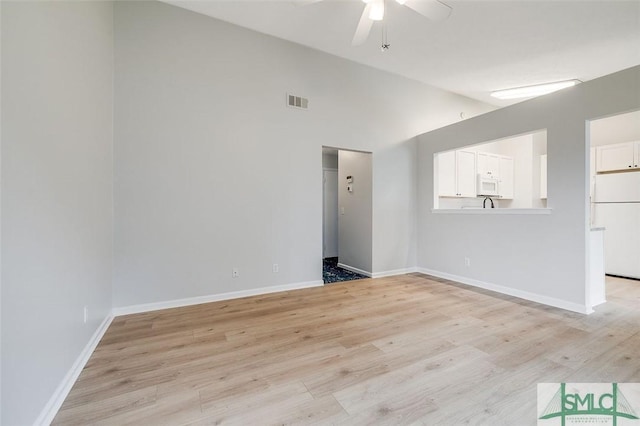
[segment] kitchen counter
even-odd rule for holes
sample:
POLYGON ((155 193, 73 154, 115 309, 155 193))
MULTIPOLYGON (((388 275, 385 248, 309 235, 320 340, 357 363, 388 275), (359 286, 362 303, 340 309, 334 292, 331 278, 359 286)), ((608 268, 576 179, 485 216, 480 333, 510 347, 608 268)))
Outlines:
POLYGON ((489 215, 494 214, 502 215, 500 214, 509 215, 543 215, 552 213, 552 209, 546 208, 483 208, 476 208, 470 207, 472 208, 444 209, 431 209, 431 212, 435 214, 478 214, 482 215, 484 214, 489 215))

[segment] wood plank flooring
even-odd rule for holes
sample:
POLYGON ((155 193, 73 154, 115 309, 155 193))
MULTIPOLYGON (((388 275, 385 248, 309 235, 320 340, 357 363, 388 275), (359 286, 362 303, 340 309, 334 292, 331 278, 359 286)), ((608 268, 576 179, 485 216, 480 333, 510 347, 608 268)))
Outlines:
POLYGON ((588 317, 418 274, 361 280, 314 288, 119 317, 112 323, 53 422, 57 425, 125 425, 310 424, 521 425, 536 424, 536 384, 540 382, 640 382, 640 282, 608 277, 608 301, 588 317))

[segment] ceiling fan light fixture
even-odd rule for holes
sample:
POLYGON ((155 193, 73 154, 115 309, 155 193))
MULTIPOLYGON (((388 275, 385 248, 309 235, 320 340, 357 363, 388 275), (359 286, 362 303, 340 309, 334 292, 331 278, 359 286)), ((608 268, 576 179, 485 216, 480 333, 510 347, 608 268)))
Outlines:
POLYGON ((575 79, 569 80, 535 85, 509 89, 500 90, 492 92, 490 96, 503 100, 535 97, 550 93, 579 84, 582 81, 575 79))
POLYGON ((374 21, 380 21, 383 19, 384 15, 384 0, 373 0, 370 2, 371 6, 371 7, 369 15, 369 19, 370 19, 374 21))

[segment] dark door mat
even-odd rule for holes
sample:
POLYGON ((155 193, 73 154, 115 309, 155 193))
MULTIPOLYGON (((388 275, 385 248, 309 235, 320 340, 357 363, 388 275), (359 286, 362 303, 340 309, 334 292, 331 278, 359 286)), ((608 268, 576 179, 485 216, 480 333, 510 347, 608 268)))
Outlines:
POLYGON ((323 261, 323 280, 325 284, 339 282, 368 278, 368 277, 342 268, 337 266, 338 260, 337 256, 330 258, 325 258, 323 261))

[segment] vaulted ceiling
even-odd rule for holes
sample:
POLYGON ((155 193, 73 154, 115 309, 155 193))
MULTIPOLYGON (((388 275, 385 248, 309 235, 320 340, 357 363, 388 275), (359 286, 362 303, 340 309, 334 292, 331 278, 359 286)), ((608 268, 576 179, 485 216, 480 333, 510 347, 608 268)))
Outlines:
POLYGON ((524 1, 442 0, 452 8, 451 16, 443 22, 433 22, 393 0, 386 0, 385 21, 375 23, 367 41, 359 46, 352 46, 351 41, 364 6, 361 0, 325 0, 302 5, 295 1, 207 0, 167 0, 166 2, 270 35, 290 41, 499 106, 509 105, 515 101, 500 101, 489 96, 491 91, 546 82, 574 79, 586 81, 640 64, 640 1, 592 0, 524 1), (386 26, 389 51, 381 51, 382 26, 386 26))

